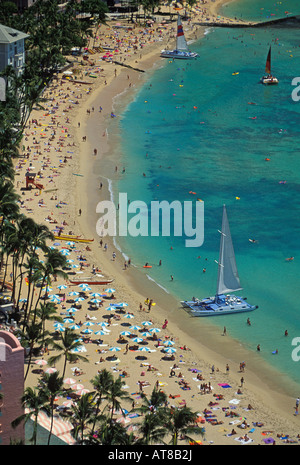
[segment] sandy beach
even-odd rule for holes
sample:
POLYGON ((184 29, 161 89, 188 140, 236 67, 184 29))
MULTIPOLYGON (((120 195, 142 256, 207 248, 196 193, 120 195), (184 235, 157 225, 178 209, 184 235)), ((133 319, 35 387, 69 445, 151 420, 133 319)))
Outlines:
MULTIPOLYGON (((59 226, 63 234, 70 234, 93 239, 90 243, 75 242, 74 246, 69 246, 66 241, 58 239, 54 243, 58 249, 68 251, 70 262, 70 278, 114 279, 109 285, 91 286, 79 310, 72 314, 73 321, 81 326, 75 331, 87 338, 83 344, 89 363, 78 361, 79 376, 75 373, 73 365, 68 365, 65 378, 72 377, 86 389, 93 390, 90 381, 101 369, 106 368, 118 376, 124 377, 126 391, 138 406, 142 390, 148 395, 156 385, 167 393, 170 405, 187 405, 199 413, 199 425, 205 427, 205 437, 200 439, 203 444, 232 445, 245 444, 298 443, 299 419, 294 415, 295 399, 281 381, 257 356, 250 359, 246 350, 228 334, 224 335, 207 322, 203 327, 201 334, 196 334, 189 317, 184 311, 180 312, 178 302, 147 278, 142 270, 137 269, 133 262, 125 267, 125 259, 109 237, 101 238, 96 234, 96 223, 99 217, 95 210, 98 202, 110 198, 108 180, 119 176, 123 166, 116 153, 118 138, 109 134, 115 105, 118 101, 118 108, 124 107, 140 86, 164 62, 159 56, 160 50, 173 44, 175 35, 175 23, 160 26, 156 23, 146 31, 138 25, 133 26, 122 20, 100 26, 95 47, 119 48, 111 57, 103 60, 104 51, 97 51, 88 55, 88 62, 79 57, 72 67, 72 80, 60 73, 57 80, 45 91, 45 110, 34 110, 25 131, 22 156, 16 164, 16 190, 22 195, 24 213, 49 227, 52 232, 57 232, 59 226), (113 287, 114 300, 108 291, 97 309, 90 305, 91 293, 104 294, 107 287, 113 287), (28 171, 36 174, 35 181, 44 187, 22 192, 26 184, 25 175, 28 171), (173 357, 163 351, 167 344, 176 349, 173 357), (103 323, 107 323, 106 334, 95 335, 103 323), (86 336, 81 332, 89 327, 86 323, 91 324, 92 333, 86 336), (109 309, 112 303, 126 303, 117 309, 109 309), (140 354, 139 348, 149 348, 150 352, 140 354), (132 67, 122 66, 112 62, 109 58, 132 67), (149 307, 146 299, 153 299, 154 305, 149 307), (128 330, 131 334, 120 337, 121 333, 128 330), (116 346, 121 350, 110 352, 116 346), (240 365, 243 360, 247 363, 245 367, 240 365), (158 332, 149 332, 156 327, 158 332)), ((200 5, 191 22, 184 27, 188 40, 195 40, 204 35, 205 27, 196 26, 204 14, 211 19, 216 16, 221 1, 200 5)), ((52 285, 51 294, 57 294, 59 284, 66 284, 64 300, 57 306, 59 315, 69 317, 74 298, 67 293, 80 290, 78 285, 58 279, 52 285)), ((26 385, 35 386, 38 378, 33 362, 26 385)), ((127 417, 128 427, 134 431, 136 418, 127 417)), ((56 335, 53 323, 49 322, 48 330, 56 335)), ((50 353, 43 356, 46 361, 54 353, 50 348, 50 353)), ((131 403, 124 407, 131 411, 131 403)), ((59 405, 66 399, 58 399, 59 405)))

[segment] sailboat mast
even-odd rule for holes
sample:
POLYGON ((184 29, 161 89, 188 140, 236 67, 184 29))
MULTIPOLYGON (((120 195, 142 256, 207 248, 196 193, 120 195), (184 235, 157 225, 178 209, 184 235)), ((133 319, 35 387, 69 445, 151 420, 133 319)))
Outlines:
POLYGON ((271 73, 271 45, 270 47, 267 58, 266 63, 266 65, 265 70, 266 74, 270 75, 271 73))

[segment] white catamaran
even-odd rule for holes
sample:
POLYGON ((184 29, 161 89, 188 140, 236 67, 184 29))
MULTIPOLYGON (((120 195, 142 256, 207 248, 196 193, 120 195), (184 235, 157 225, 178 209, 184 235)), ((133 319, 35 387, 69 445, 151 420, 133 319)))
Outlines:
POLYGON ((218 272, 217 291, 215 296, 201 300, 193 298, 191 301, 182 301, 181 303, 184 308, 188 309, 192 316, 213 316, 239 313, 252 311, 258 307, 249 304, 244 298, 233 295, 225 295, 228 293, 234 292, 242 289, 240 283, 231 236, 226 208, 224 204, 223 211, 223 215, 220 245, 220 250, 218 266, 218 272))
POLYGON ((189 51, 183 30, 181 19, 180 15, 178 13, 177 26, 176 45, 176 49, 172 50, 162 50, 161 53, 161 57, 165 58, 182 59, 190 59, 195 58, 199 55, 195 52, 193 52, 189 51))

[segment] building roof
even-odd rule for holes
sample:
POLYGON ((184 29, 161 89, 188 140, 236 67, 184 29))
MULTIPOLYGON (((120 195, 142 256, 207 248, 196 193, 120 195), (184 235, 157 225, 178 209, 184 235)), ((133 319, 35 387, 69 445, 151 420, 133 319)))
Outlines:
POLYGON ((25 39, 29 37, 29 35, 25 33, 9 27, 4 25, 0 24, 0 44, 8 44, 13 43, 20 40, 25 39))

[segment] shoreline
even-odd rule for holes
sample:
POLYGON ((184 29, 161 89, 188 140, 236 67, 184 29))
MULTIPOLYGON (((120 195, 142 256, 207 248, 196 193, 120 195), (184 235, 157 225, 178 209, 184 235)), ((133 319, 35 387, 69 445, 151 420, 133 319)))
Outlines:
MULTIPOLYGON (((285 388, 280 381, 274 384, 274 379, 280 377, 280 373, 271 367, 265 362, 258 358, 245 348, 241 346, 240 342, 227 336, 228 342, 227 346, 225 350, 226 355, 222 355, 213 348, 214 343, 208 341, 213 338, 219 345, 221 333, 215 325, 206 323, 207 329, 209 333, 204 344, 199 343, 196 339, 197 335, 190 336, 183 329, 180 339, 188 340, 187 346, 194 346, 194 352, 200 345, 202 355, 206 349, 209 353, 202 357, 210 360, 210 365, 216 363, 217 365, 224 366, 228 360, 238 366, 239 360, 244 360, 250 354, 253 359, 252 363, 247 363, 247 385, 251 384, 253 391, 259 389, 261 396, 266 397, 273 398, 269 404, 270 407, 274 407, 281 413, 286 412, 286 407, 293 405, 293 400, 292 393, 290 388, 285 388), (235 357, 234 352, 241 353, 239 357, 235 357), (258 372, 256 363, 260 365, 260 369, 258 372), (233 343, 234 348, 228 346, 233 343), (280 411, 284 403, 283 412, 280 411)), ((189 319, 188 315, 180 308, 179 304, 175 297, 165 291, 154 281, 151 282, 142 271, 136 268, 130 270, 130 274, 126 271, 128 287, 134 289, 139 296, 140 300, 145 299, 146 295, 155 295, 155 300, 159 305, 162 321, 166 316, 169 320, 169 326, 171 327, 173 312, 177 310, 181 311, 180 317, 176 318, 176 322, 173 328, 175 334, 179 329, 176 323, 183 320, 183 314, 185 313, 185 321, 189 319), (168 311, 168 300, 172 301, 172 307, 176 310, 168 311), (146 288, 146 292, 142 291, 146 288)), ((116 94, 112 93, 111 107, 113 108, 113 103, 114 99, 126 99, 128 103, 118 102, 123 111, 131 100, 138 88, 126 89, 121 83, 116 94)), ((99 155, 107 163, 108 151, 115 152, 115 148, 111 149, 117 142, 113 140, 105 143, 105 150, 99 155)), ((116 281, 121 277, 122 273, 123 258, 124 251, 120 250, 122 257, 116 260, 120 270, 113 269, 116 281)), ((118 251, 115 243, 111 238, 107 238, 103 241, 108 243, 108 249, 118 251)), ((159 66, 160 61, 153 61, 150 57, 151 69, 146 68, 148 72, 155 72, 155 67, 159 66)), ((107 257, 103 254, 99 255, 99 259, 102 263, 106 262, 103 268, 108 269, 107 257)), ((111 199, 110 193, 107 188, 105 194, 102 194, 103 199, 111 199)), ((198 39, 204 37, 206 27, 200 25, 202 32, 198 39)), ((97 103, 101 98, 102 91, 92 100, 97 103)), ((88 198, 91 194, 93 189, 89 183, 87 188, 88 198)), ((82 230, 88 233, 92 234, 92 229, 88 226, 82 230)), ((296 382, 292 392, 296 397, 296 382)), ((105 120, 99 132, 105 129, 105 120)), ((136 81, 135 86, 140 86, 140 80, 136 81)), ((91 129, 90 140, 95 133, 91 129)), ((206 329, 200 337, 205 338, 206 329)), ((217 12, 218 6, 216 3, 214 12, 217 12)), ((185 324, 186 330, 191 328, 185 324)), ((149 79, 149 73, 144 78, 149 79)), ((224 2, 216 2, 220 5, 224 2)), ((92 152, 91 146, 88 151, 92 152)), ((238 382, 238 375, 235 377, 238 382)), ((291 417, 288 413, 287 418, 291 417)), ((139 64, 143 63, 144 59, 139 64)))
MULTIPOLYGON (((224 337, 220 334, 216 334, 216 328, 208 324, 204 332, 208 332, 207 339, 214 338, 220 343, 220 338, 226 345, 224 352, 232 353, 231 343, 238 349, 238 358, 220 354, 207 347, 204 342, 199 343, 193 335, 189 335, 185 331, 188 326, 188 315, 183 311, 177 318, 178 302, 155 283, 151 281, 139 270, 131 266, 126 272, 123 268, 124 258, 117 250, 117 259, 112 262, 111 255, 115 247, 112 240, 107 238, 108 251, 104 252, 99 246, 99 239, 93 227, 95 226, 96 213, 94 207, 90 216, 91 205, 95 204, 95 199, 102 200, 110 198, 108 190, 103 184, 101 191, 98 186, 101 178, 101 165, 108 164, 113 168, 115 161, 109 158, 118 142, 107 133, 107 128, 115 97, 123 109, 138 90, 143 80, 144 75, 139 79, 136 71, 122 69, 114 78, 114 71, 106 69, 107 75, 107 84, 100 87, 89 95, 72 118, 73 123, 70 132, 74 137, 78 154, 76 161, 76 171, 84 177, 73 176, 69 171, 66 177, 72 187, 64 192, 67 199, 70 192, 74 193, 74 204, 70 206, 70 217, 74 219, 73 229, 84 236, 95 238, 91 255, 96 266, 100 266, 108 277, 113 277, 118 289, 118 299, 130 302, 130 309, 136 313, 138 309, 139 302, 143 302, 147 296, 154 297, 156 304, 150 315, 154 322, 161 326, 165 318, 169 319, 168 332, 174 335, 191 349, 190 357, 198 363, 202 363, 207 371, 212 364, 221 367, 222 375, 227 362, 237 367, 239 361, 244 359, 247 352, 237 341, 232 341, 229 336, 224 337), (86 112, 92 105, 96 109, 89 116, 86 112), (96 160, 93 156, 93 149, 98 141, 96 160), (87 142, 81 142, 82 135, 87 135, 87 142), (100 113, 97 109, 100 104, 105 109, 100 113), (128 88, 128 73, 132 86, 128 88), (82 216, 78 216, 79 207, 83 211, 82 216), (80 129, 76 126, 80 120, 80 129), (179 321, 184 323, 179 327, 179 321), (87 200, 82 201, 85 195, 87 200), (200 352, 200 356, 195 355, 200 352)), ((285 394, 284 390, 272 391, 266 379, 262 381, 255 370, 252 371, 247 362, 246 379, 246 397, 252 399, 256 398, 256 405, 264 404, 275 412, 275 420, 284 419, 286 424, 293 423, 293 429, 297 432, 297 423, 288 409, 292 410, 293 399, 285 394)), ((146 68, 145 79, 149 79, 148 73, 154 72, 159 63, 156 53, 163 47, 162 42, 160 46, 155 46, 152 52, 143 56, 137 66, 146 68)), ((234 368, 226 379, 238 385, 240 377, 240 372, 234 368)), ((217 438, 214 442, 220 441, 224 435, 219 433, 217 438)), ((202 36, 205 30, 204 25, 201 29, 202 36)), ((107 67, 115 68, 115 64, 111 64, 107 67)), ((261 372, 266 369, 262 365, 261 372)), ((193 402, 189 405, 194 409, 193 402)), ((219 4, 224 2, 215 2, 219 4)))

